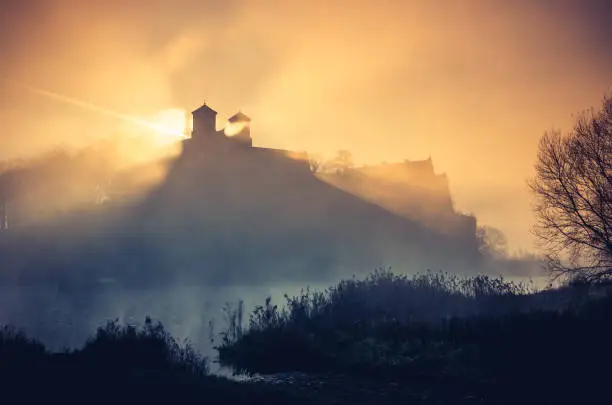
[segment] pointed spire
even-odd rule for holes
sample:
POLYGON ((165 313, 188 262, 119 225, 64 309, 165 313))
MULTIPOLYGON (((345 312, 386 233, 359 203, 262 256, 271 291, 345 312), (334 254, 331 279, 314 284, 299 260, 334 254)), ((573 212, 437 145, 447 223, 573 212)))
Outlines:
POLYGON ((206 101, 204 101, 203 105, 192 112, 195 113, 205 112, 217 114, 218 113, 207 105, 206 101))
POLYGON ((230 123, 239 122, 250 122, 251 120, 251 118, 249 117, 240 110, 238 112, 228 119, 228 120, 230 123))

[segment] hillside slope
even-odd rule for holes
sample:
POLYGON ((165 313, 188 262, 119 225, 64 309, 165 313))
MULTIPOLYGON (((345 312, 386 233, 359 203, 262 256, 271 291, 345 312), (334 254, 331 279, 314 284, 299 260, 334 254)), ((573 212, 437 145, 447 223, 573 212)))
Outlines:
POLYGON ((421 271, 427 269, 470 269, 478 259, 477 253, 463 249, 451 239, 319 180, 309 170, 305 162, 292 159, 276 150, 219 146, 209 150, 185 153, 173 163, 164 181, 139 204, 126 207, 108 206, 92 211, 73 212, 41 225, 11 232, 0 244, 6 263, 4 277, 23 282, 58 281, 87 284, 103 279, 113 279, 126 284, 141 285, 160 283, 231 283, 281 281, 330 281, 341 275, 364 274, 379 266, 392 266, 400 271, 421 271))

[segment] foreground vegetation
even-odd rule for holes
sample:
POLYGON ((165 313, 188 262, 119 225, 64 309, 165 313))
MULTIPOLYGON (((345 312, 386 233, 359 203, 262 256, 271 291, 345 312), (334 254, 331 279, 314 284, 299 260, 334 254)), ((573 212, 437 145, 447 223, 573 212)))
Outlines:
POLYGON ((142 402, 168 400, 192 403, 349 404, 535 403, 582 403, 605 398, 606 367, 612 359, 609 346, 612 336, 612 297, 605 288, 576 283, 561 288, 538 290, 532 286, 484 276, 466 278, 445 273, 427 273, 410 278, 379 270, 363 280, 346 280, 323 292, 304 291, 299 297, 288 297, 282 309, 268 300, 252 312, 247 328, 242 326, 243 306, 227 311, 229 326, 222 334, 218 351, 221 364, 232 367, 237 373, 270 374, 271 378, 239 382, 208 374, 208 360, 199 355, 187 342, 179 343, 159 324, 147 319, 142 327, 122 326, 113 320, 97 330, 81 349, 51 353, 42 344, 11 328, 0 329, 0 379, 3 396, 26 403, 48 399, 66 401, 142 402))
POLYGON ((263 403, 300 403, 298 398, 291 398, 287 394, 242 384, 208 374, 208 360, 200 356, 188 343, 180 344, 159 324, 147 319, 143 327, 123 326, 114 321, 98 329, 95 335, 81 349, 56 353, 48 352, 43 344, 10 327, 0 328, 0 386, 3 399, 14 399, 21 403, 32 403, 47 400, 66 402, 92 402, 127 403, 167 400, 195 403, 232 404, 263 403))
POLYGON ((452 384, 460 384, 475 396, 495 403, 532 400, 536 403, 564 403, 573 397, 577 400, 601 394, 604 375, 597 365, 609 363, 612 358, 609 346, 612 336, 612 295, 593 298, 593 294, 605 294, 605 290, 579 284, 570 285, 559 289, 538 291, 528 286, 485 276, 467 278, 441 273, 429 273, 410 278, 379 270, 364 280, 343 281, 323 293, 306 291, 297 297, 286 297, 286 304, 282 309, 267 300, 251 314, 248 328, 242 329, 240 309, 230 314, 230 323, 218 348, 221 363, 233 367, 236 372, 256 373, 303 372, 323 374, 338 373, 380 379, 391 379, 404 384, 429 384, 444 390, 452 384))

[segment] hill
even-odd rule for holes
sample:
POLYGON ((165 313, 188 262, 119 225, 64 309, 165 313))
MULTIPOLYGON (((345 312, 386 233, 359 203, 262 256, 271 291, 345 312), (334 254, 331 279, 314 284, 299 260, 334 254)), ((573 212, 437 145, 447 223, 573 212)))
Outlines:
MULTIPOLYGON (((93 285, 102 279, 140 286, 154 283, 231 283, 283 281, 329 281, 343 275, 370 271, 373 267, 384 266, 413 270, 454 268, 463 271, 474 269, 479 259, 475 246, 471 250, 453 238, 331 185, 312 175, 305 156, 274 149, 253 147, 249 131, 241 130, 231 138, 214 128, 211 109, 194 112, 194 135, 183 144, 181 155, 168 163, 168 171, 162 181, 139 199, 123 204, 112 198, 103 204, 82 205, 84 209, 58 213, 47 221, 25 227, 15 227, 3 235, 0 245, 5 262, 3 278, 24 283, 59 282, 93 285)), ((114 178, 106 193, 111 196, 121 195, 120 189, 137 189, 138 176, 134 169, 114 178)), ((92 170, 78 166, 63 169, 63 173, 79 173, 80 182, 92 170)), ((145 166, 140 166, 143 173, 152 172, 145 166)), ((99 168, 95 163, 86 167, 99 168)))
POLYGON ((346 168, 341 171, 329 171, 317 173, 318 177, 335 186, 351 193, 363 199, 374 203, 396 214, 417 222, 438 232, 455 237, 457 243, 464 243, 466 249, 473 248, 476 242, 476 218, 458 213, 454 208, 449 186, 448 176, 435 173, 431 157, 421 161, 408 161, 346 168))

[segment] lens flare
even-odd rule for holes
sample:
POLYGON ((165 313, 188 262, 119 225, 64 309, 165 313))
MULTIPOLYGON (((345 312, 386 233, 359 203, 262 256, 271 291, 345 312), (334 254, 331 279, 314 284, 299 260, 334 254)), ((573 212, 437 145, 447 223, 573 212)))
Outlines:
MULTIPOLYGON (((162 134, 170 135, 176 138, 185 138, 189 137, 184 133, 185 124, 184 112, 181 111, 181 127, 177 126, 179 120, 175 118, 171 125, 168 111, 174 111, 174 109, 162 112, 159 120, 152 121, 121 113, 108 108, 57 93, 35 87, 11 80, 3 79, 2 81, 6 83, 49 98, 67 103, 92 111, 98 112, 112 117, 148 128, 162 134)), ((175 117, 179 115, 171 113, 175 117)))
POLYGON ((186 111, 178 108, 171 108, 162 111, 146 120, 153 125, 149 127, 154 130, 156 141, 163 144, 176 142, 182 138, 187 138, 188 122, 186 118, 186 111))

